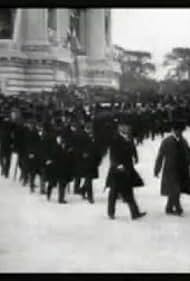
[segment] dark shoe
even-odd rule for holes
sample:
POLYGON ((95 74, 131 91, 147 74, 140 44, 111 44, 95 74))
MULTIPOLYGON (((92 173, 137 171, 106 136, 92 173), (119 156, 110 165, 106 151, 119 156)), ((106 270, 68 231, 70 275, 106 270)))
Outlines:
POLYGON ((115 215, 109 215, 109 217, 112 221, 113 220, 115 219, 115 215))
POLYGON ((88 198, 89 203, 94 204, 95 203, 93 199, 90 199, 88 198))
POLYGON ((148 213, 145 212, 141 212, 143 213, 139 213, 132 216, 132 219, 137 219, 143 217, 148 213))
POLYGON ((31 193, 34 193, 35 190, 34 187, 31 187, 30 190, 31 193))
POLYGON ((50 201, 51 195, 51 193, 47 193, 47 200, 50 201))
POLYGON ((166 214, 171 215, 173 215, 175 212, 171 209, 166 209, 166 214))
POLYGON ((84 191, 80 191, 82 192, 80 193, 82 196, 82 197, 84 200, 88 198, 87 197, 84 191))
POLYGON ((183 209, 178 209, 173 213, 178 216, 182 216, 183 214, 183 209))
POLYGON ((24 179, 23 182, 23 186, 26 186, 28 184, 28 180, 26 179, 24 179))
POLYGON ((59 200, 59 203, 62 204, 66 204, 69 203, 65 200, 59 200))

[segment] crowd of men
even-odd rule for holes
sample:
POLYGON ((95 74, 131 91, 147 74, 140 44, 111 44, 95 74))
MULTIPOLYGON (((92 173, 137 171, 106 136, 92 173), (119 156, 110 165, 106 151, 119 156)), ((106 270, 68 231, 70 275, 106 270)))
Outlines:
MULTIPOLYGON (((17 170, 20 169, 20 176, 19 180, 24 186, 29 185, 31 192, 34 192, 36 187, 36 177, 40 176, 40 190, 41 194, 45 194, 50 201, 53 188, 57 188, 58 192, 58 203, 67 203, 65 196, 69 183, 74 182, 74 193, 80 195, 83 199, 87 199, 90 203, 94 203, 93 184, 93 179, 98 178, 99 174, 98 171, 102 160, 108 149, 112 144, 114 134, 121 123, 130 126, 132 133, 133 142, 135 146, 143 143, 143 140, 150 137, 154 139, 156 135, 164 136, 164 133, 170 131, 172 122, 177 119, 184 120, 185 124, 190 126, 190 97, 158 97, 156 101, 141 102, 141 101, 134 102, 129 100, 125 102, 117 101, 111 103, 107 102, 89 104, 83 100, 83 101, 68 105, 64 101, 64 94, 59 96, 53 91, 50 93, 38 93, 38 95, 26 94, 24 95, 20 94, 9 96, 2 94, 0 96, 0 155, 1 175, 9 178, 11 162, 13 153, 17 153, 17 161, 15 169, 15 179, 17 176, 17 170)), ((138 211, 138 214, 133 212, 133 217, 144 214, 138 211)), ((110 195, 110 202, 113 201, 113 195, 110 195)), ((113 211, 110 211, 110 217, 113 217, 113 211)), ((110 181, 105 179, 105 184, 110 181)), ((133 209, 135 208, 133 199, 133 209)))

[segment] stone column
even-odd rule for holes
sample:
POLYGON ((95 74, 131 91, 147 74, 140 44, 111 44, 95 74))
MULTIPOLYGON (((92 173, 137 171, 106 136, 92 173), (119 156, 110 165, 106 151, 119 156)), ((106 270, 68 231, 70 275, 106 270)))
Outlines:
POLYGON ((23 27, 23 37, 24 45, 27 44, 36 44, 34 45, 48 44, 48 38, 47 13, 47 9, 43 8, 34 9, 30 8, 29 9, 27 8, 28 9, 23 9, 22 14, 23 12, 23 19, 22 23, 23 27))
POLYGON ((112 24, 111 15, 111 11, 109 8, 108 13, 108 20, 109 18, 108 23, 108 46, 110 47, 112 43, 111 32, 111 22, 112 24))
POLYGON ((85 52, 86 48, 86 26, 87 28, 86 19, 86 12, 83 8, 80 13, 80 26, 79 28, 80 32, 80 36, 79 40, 82 48, 85 52))
POLYGON ((14 24, 13 33, 13 41, 16 43, 20 43, 18 42, 22 40, 21 34, 22 36, 22 24, 21 20, 22 14, 22 9, 18 8, 17 7, 16 12, 14 24))
POLYGON ((86 14, 87 19, 86 30, 86 45, 87 55, 91 58, 97 59, 101 59, 105 58, 105 18, 104 9, 87 9, 86 14))
POLYGON ((64 43, 67 37, 67 31, 69 30, 70 18, 69 9, 61 8, 57 9, 56 8, 57 24, 57 39, 58 43, 64 43))

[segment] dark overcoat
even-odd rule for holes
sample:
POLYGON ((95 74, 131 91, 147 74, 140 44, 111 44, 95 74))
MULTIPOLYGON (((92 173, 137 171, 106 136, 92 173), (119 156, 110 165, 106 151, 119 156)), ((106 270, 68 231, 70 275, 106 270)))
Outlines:
POLYGON ((55 149, 55 157, 54 161, 55 165, 55 169, 56 177, 57 181, 63 181, 66 183, 67 183, 73 180, 74 174, 74 156, 73 149, 71 146, 67 146, 63 147, 59 144, 56 144, 55 149))
POLYGON ((13 133, 13 124, 10 120, 2 122, 1 133, 1 155, 7 155, 11 154, 11 153, 13 149, 14 140, 13 133))
POLYGON ((189 193, 190 188, 189 181, 189 173, 188 169, 190 161, 190 150, 188 144, 184 138, 182 137, 178 143, 175 137, 171 135, 164 139, 161 144, 157 157, 155 164, 154 171, 154 175, 158 175, 160 172, 163 165, 163 170, 161 182, 161 195, 165 196, 175 194, 179 194, 180 192, 189 193))
POLYGON ((139 186, 143 186, 144 184, 142 179, 134 167, 133 161, 138 158, 136 148, 133 141, 131 140, 127 140, 122 136, 118 134, 113 137, 113 139, 110 148, 110 167, 106 184, 106 186, 111 187, 113 183, 117 185, 118 189, 120 189, 121 193, 126 192, 127 192, 128 189, 139 186), (118 167, 123 164, 123 170, 119 170, 118 167))
POLYGON ((98 166, 100 162, 100 155, 98 151, 98 148, 95 141, 94 141, 93 137, 89 136, 84 130, 81 130, 76 132, 75 137, 74 147, 75 175, 77 177, 84 178, 88 177, 93 178, 97 178, 98 176, 98 166))
POLYGON ((50 182, 51 182, 51 184, 55 186, 56 184, 56 170, 55 166, 56 152, 56 148, 57 144, 56 139, 56 135, 54 130, 50 130, 46 132, 45 133, 43 140, 44 159, 44 173, 45 181, 50 182))
POLYGON ((41 171, 43 163, 43 146, 41 136, 39 136, 37 129, 34 128, 33 130, 29 131, 28 130, 27 141, 27 158, 28 168, 30 172, 41 174, 41 171))

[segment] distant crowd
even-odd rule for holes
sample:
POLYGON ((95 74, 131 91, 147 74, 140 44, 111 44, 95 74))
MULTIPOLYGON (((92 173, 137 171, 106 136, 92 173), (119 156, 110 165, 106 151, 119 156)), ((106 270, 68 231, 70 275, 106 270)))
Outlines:
POLYGON ((134 146, 142 144, 145 139, 150 138, 154 139, 158 135, 164 136, 165 133, 171 131, 174 120, 182 120, 186 126, 190 126, 190 95, 182 96, 158 96, 146 101, 140 99, 134 100, 129 98, 124 101, 117 98, 111 100, 106 98, 101 102, 95 101, 91 98, 92 94, 85 91, 85 95, 82 91, 76 89, 72 90, 65 87, 61 87, 50 92, 43 92, 34 94, 24 93, 6 96, 2 92, 0 95, 0 158, 1 172, 2 176, 9 177, 12 156, 15 152, 17 156, 17 161, 15 169, 15 180, 17 177, 17 170, 20 169, 20 176, 19 181, 25 186, 29 185, 31 192, 36 191, 36 176, 40 176, 40 193, 46 195, 50 201, 53 188, 57 188, 58 192, 58 203, 67 203, 65 198, 67 187, 70 182, 74 182, 74 194, 79 195, 85 200, 94 203, 93 180, 99 176, 98 170, 102 160, 108 150, 112 145, 114 138, 119 126, 123 124, 130 128, 130 137, 134 146))

